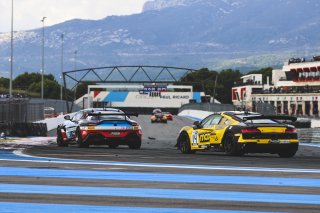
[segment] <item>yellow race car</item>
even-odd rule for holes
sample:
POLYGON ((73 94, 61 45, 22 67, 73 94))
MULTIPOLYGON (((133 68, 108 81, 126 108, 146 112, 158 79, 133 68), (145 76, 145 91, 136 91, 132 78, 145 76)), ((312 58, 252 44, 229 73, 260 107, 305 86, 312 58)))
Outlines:
POLYGON ((246 153, 268 153, 277 154, 281 157, 293 157, 298 150, 299 142, 298 140, 297 131, 294 126, 284 122, 294 122, 297 118, 289 116, 265 116, 257 113, 247 112, 227 111, 229 112, 221 112, 212 114, 203 119, 201 122, 195 121, 193 126, 187 126, 182 128, 179 134, 176 145, 181 152, 185 154, 191 154, 197 151, 202 151, 212 149, 219 151, 223 151, 228 155, 242 155, 246 153))

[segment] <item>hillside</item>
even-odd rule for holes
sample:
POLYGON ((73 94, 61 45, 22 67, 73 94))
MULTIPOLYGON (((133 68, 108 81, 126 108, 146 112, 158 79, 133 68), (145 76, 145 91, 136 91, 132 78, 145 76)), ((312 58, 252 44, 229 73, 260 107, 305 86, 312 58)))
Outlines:
MULTIPOLYGON (((116 65, 157 65, 178 66, 194 68, 208 67, 215 70, 220 70, 226 68, 234 68, 244 71, 269 66, 280 67, 289 57, 307 57, 320 53, 318 34, 320 30, 320 3, 315 0, 302 1, 285 0, 171 0, 156 0, 145 3, 143 13, 127 16, 114 16, 95 21, 91 20, 72 20, 45 28, 45 71, 59 77, 61 62, 61 34, 64 33, 64 70, 71 70, 75 67, 82 68, 116 65), (75 56, 74 51, 77 50, 76 65, 74 62, 75 56)), ((15 75, 25 71, 39 71, 41 66, 41 56, 42 28, 15 33, 14 41, 15 75)), ((9 65, 8 59, 10 55, 10 33, 1 33, 0 38, 0 70, 1 76, 7 76, 9 65)))

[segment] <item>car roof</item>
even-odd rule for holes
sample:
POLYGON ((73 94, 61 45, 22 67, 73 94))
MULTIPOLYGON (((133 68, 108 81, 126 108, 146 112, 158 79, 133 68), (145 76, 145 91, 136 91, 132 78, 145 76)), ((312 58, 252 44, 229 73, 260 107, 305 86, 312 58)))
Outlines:
POLYGON ((114 108, 88 108, 83 110, 85 112, 123 112, 122 110, 114 108))
POLYGON ((88 114, 97 115, 119 115, 117 114, 122 115, 123 115, 125 114, 121 111, 94 111, 91 113, 88 114))

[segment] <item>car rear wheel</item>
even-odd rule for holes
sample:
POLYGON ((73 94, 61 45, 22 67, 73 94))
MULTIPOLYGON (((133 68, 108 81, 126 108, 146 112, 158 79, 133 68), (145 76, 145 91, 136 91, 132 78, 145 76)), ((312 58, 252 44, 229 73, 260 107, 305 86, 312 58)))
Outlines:
POLYGON ((129 141, 128 145, 130 149, 140 149, 141 147, 141 141, 140 137, 139 137, 136 135, 131 135, 129 139, 129 141))
POLYGON ((279 157, 284 158, 289 158, 293 157, 296 153, 298 149, 298 144, 291 144, 289 148, 284 150, 279 151, 278 153, 279 157))
POLYGON ((225 153, 228 155, 237 156, 243 155, 244 153, 240 146, 236 140, 233 134, 228 132, 224 140, 223 144, 225 153))
POLYGON ((89 144, 84 142, 82 136, 80 129, 79 128, 76 132, 76 141, 79 148, 88 148, 89 146, 89 144))
POLYGON ((181 153, 186 154, 193 154, 197 151, 191 149, 191 146, 189 136, 185 133, 181 133, 181 134, 178 140, 178 146, 181 152, 181 153))
POLYGON ((118 147, 118 145, 116 144, 110 144, 108 145, 110 149, 114 149, 118 147))
POLYGON ((57 146, 60 147, 67 147, 68 145, 68 143, 64 142, 63 139, 62 134, 60 129, 58 129, 57 132, 57 146))

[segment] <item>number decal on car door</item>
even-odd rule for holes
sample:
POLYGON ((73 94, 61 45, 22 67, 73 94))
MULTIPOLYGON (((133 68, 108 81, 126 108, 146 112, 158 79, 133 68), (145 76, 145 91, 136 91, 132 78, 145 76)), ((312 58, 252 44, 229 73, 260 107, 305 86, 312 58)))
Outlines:
POLYGON ((198 132, 197 131, 193 131, 192 134, 192 144, 193 146, 198 145, 198 132))

